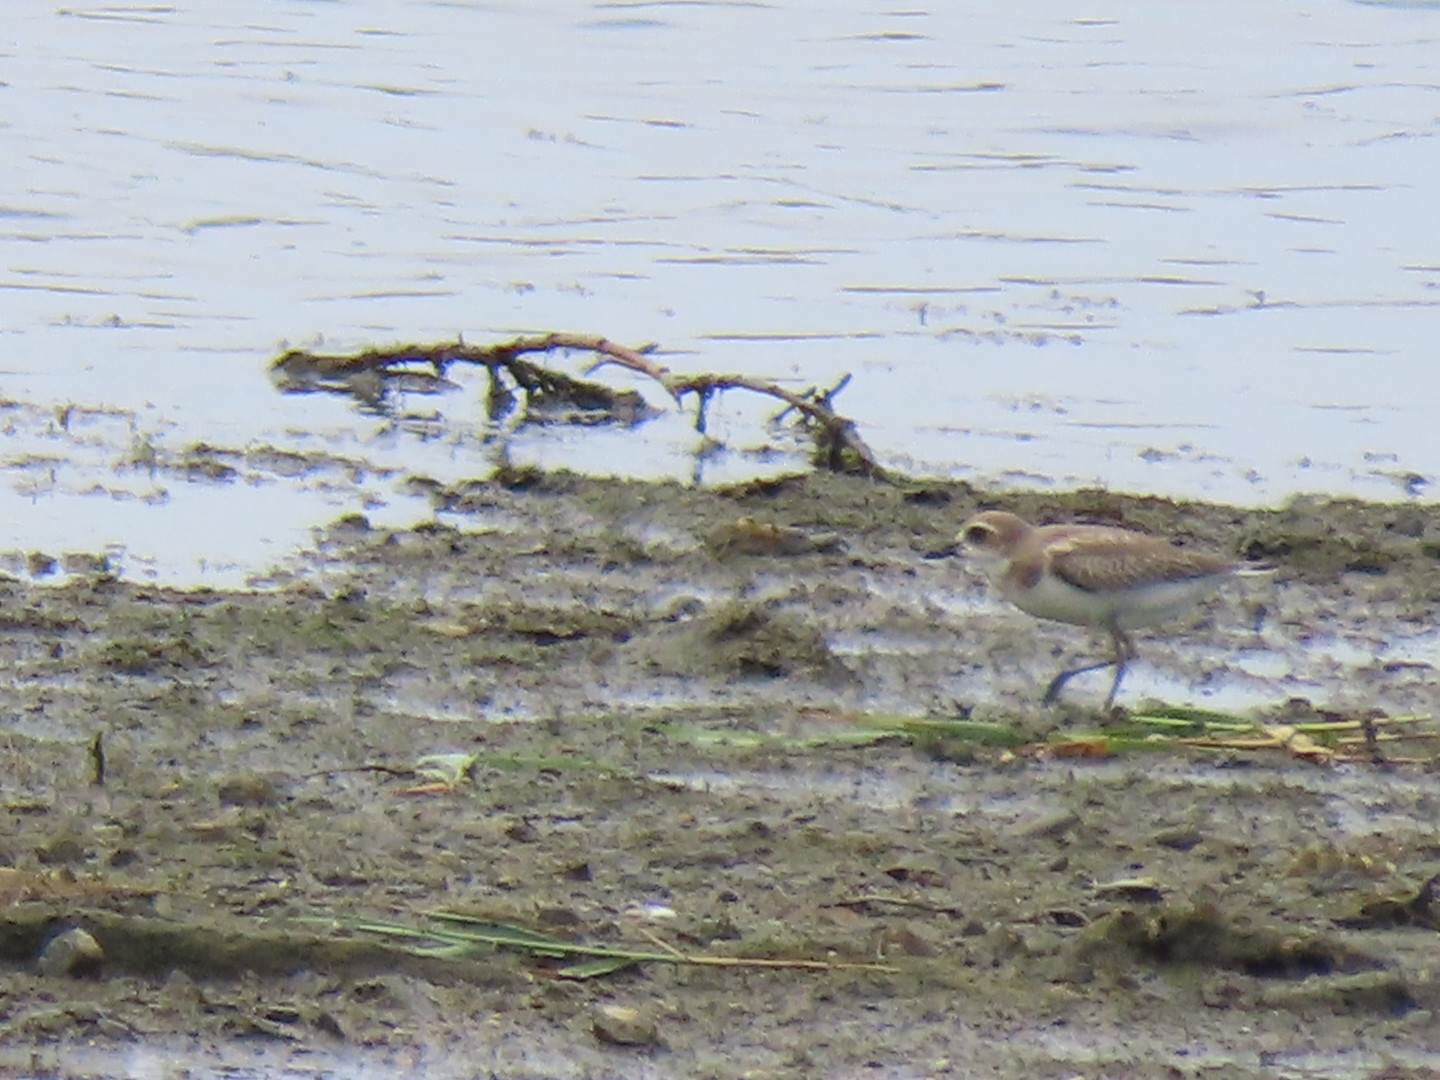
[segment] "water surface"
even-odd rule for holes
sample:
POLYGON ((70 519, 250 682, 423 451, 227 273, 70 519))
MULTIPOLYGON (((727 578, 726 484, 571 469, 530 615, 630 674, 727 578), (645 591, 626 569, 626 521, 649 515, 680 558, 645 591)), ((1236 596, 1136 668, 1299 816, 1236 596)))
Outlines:
MULTIPOLYGON (((382 523, 426 517, 430 508, 395 487, 410 473, 449 479, 485 474, 500 453, 473 391, 403 400, 391 416, 366 414, 344 399, 276 395, 263 367, 287 343, 332 348, 563 330, 660 345, 672 367, 762 374, 801 388, 855 375, 837 402, 888 464, 996 484, 1085 485, 1267 505, 1303 490, 1391 500, 1429 497, 1440 377, 1425 350, 1440 302, 1440 234, 1430 227, 1440 82, 1440 17, 1433 5, 1318 2, 1161 4, 1114 0, 1092 9, 1043 0, 985 7, 761 2, 418 2, 401 6, 307 0, 251 0, 194 7, 133 3, 23 10, 10 16, 0 51, 4 192, 0 199, 0 393, 8 402, 0 551, 109 550, 125 572, 175 580, 238 581, 304 543, 311 525, 360 508, 382 523), (193 445, 333 455, 331 467, 288 475, 252 458, 231 481, 197 480, 169 466, 193 445)), ((698 436, 674 412, 633 432, 535 430, 506 447, 512 461, 644 475, 694 477, 698 436)), ((734 450, 697 470, 710 482, 775 468, 763 404, 730 395, 711 427, 734 450)))

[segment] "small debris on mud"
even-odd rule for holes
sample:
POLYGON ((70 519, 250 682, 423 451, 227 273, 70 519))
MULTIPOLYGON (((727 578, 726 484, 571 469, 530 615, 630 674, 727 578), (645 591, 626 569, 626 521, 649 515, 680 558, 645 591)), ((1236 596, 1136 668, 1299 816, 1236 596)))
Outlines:
POLYGON ((94 937, 82 928, 73 927, 56 934, 47 942, 37 958, 37 967, 42 975, 54 977, 81 977, 98 974, 104 960, 104 951, 94 937))
POLYGON ((659 1035, 655 1020, 641 1010, 623 1005, 605 1003, 596 1007, 593 1013, 592 1024, 595 1035, 603 1042, 619 1046, 650 1046, 659 1043, 659 1035))

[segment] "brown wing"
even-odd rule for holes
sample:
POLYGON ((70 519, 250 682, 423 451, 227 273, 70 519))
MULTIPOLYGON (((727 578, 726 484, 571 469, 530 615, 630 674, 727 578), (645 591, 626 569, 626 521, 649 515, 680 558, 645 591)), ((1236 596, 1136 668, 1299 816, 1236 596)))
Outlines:
POLYGON ((1226 572, 1232 565, 1226 560, 1210 554, 1178 547, 1162 539, 1120 529, 1094 526, 1086 528, 1075 528, 1055 537, 1046 545, 1052 570, 1059 578, 1082 590, 1095 591, 1203 577, 1226 572))

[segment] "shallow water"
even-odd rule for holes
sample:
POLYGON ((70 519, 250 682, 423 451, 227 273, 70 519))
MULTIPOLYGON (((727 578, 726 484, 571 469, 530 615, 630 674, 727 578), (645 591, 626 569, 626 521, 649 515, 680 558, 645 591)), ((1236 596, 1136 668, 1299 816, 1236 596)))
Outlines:
MULTIPOLYGON (((1089 484, 1257 504, 1312 490, 1397 499, 1426 495, 1439 378, 1423 351, 1440 297, 1440 250, 1428 222, 1440 84, 1440 12, 1426 3, 1150 4, 1122 0, 1090 13, 1042 0, 986 9, 715 2, 511 3, 423 2, 382 9, 354 2, 257 0, 192 8, 130 3, 35 9, 10 16, 3 55, 4 200, 0 200, 2 395, 9 400, 0 550, 110 550, 126 574, 215 583, 241 580, 303 543, 312 525, 362 507, 383 524, 428 515, 384 470, 449 478, 485 474, 499 454, 471 392, 400 401, 396 416, 364 415, 342 399, 274 394, 263 366, 287 342, 341 348, 455 336, 480 343, 551 328, 661 344, 674 367, 759 373, 805 386, 856 376, 839 400, 884 460, 910 470, 1012 484, 1089 484), (344 459, 330 469, 291 477, 259 465, 222 484, 146 467, 198 443, 235 450, 275 447, 344 459)), ((671 414, 635 432, 534 430, 507 448, 514 462, 719 480, 777 467, 742 452, 697 466, 689 419, 671 414)), ((732 395, 712 429, 737 450, 766 445, 762 409, 732 395)))

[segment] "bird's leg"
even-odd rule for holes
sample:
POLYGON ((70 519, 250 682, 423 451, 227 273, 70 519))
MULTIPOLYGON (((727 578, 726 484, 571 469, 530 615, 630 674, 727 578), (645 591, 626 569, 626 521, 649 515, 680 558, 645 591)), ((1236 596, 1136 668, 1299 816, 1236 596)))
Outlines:
POLYGON ((1043 705, 1053 705, 1058 699, 1065 685, 1074 676, 1114 666, 1116 673, 1105 705, 1106 711, 1111 711, 1122 678, 1130 661, 1135 655, 1133 643, 1125 633, 1117 627, 1108 627, 1115 650, 1113 658, 1062 671, 1052 679, 1042 700, 1043 705))
POLYGON ((1110 630, 1116 653, 1114 662, 1115 674, 1110 691, 1107 697, 1105 708, 1107 712, 1112 711, 1121 681, 1127 669, 1129 661, 1135 658, 1136 651, 1132 641, 1118 626, 1112 626, 1110 630))
POLYGON ((1063 670, 1052 679, 1043 697, 1042 702, 1046 706, 1055 704, 1059 697, 1066 683, 1074 676, 1117 665, 1117 659, 1108 659, 1103 661, 1071 669, 1063 670))

